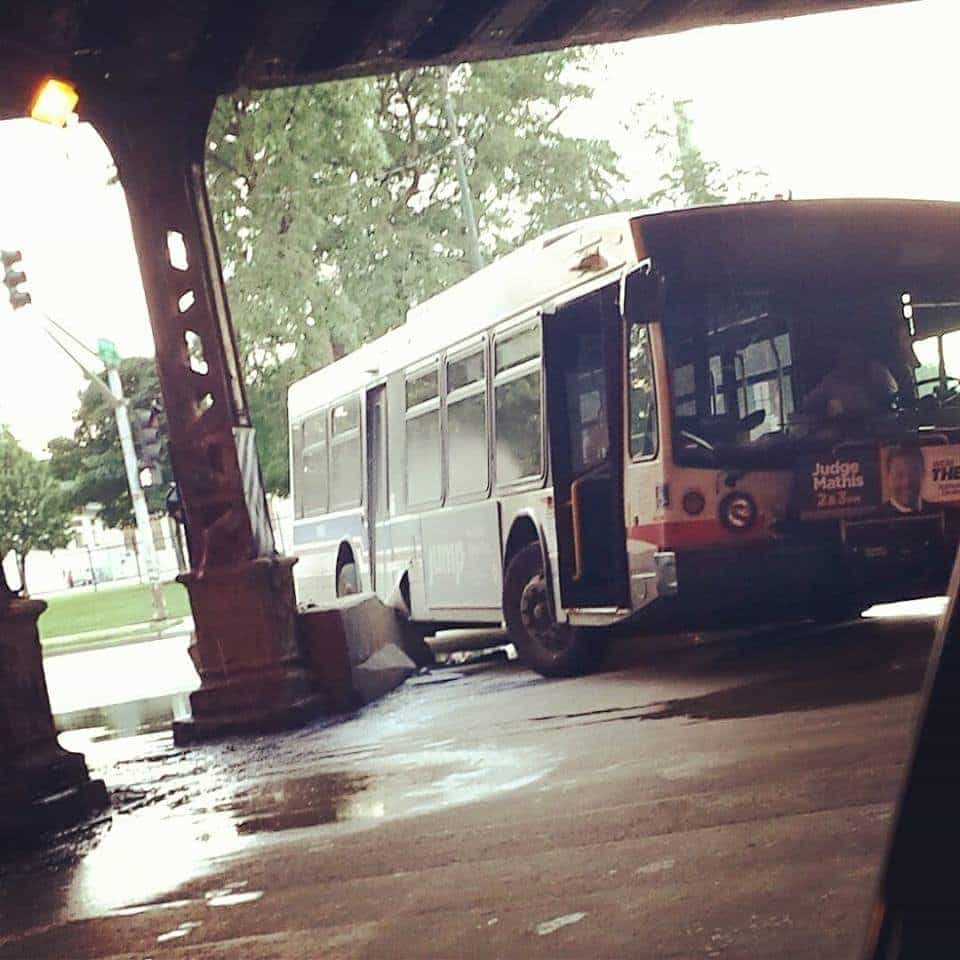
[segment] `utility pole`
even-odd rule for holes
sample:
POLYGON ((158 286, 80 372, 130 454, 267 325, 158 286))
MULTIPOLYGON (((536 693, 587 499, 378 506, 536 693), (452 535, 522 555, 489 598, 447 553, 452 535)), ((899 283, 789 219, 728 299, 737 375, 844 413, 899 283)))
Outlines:
POLYGON ((444 112, 451 132, 451 145, 453 149, 461 197, 461 205, 466 226, 468 252, 472 271, 476 272, 483 268, 484 264, 480 249, 478 228, 470 189, 467 176, 464 147, 464 141, 459 132, 459 124, 449 87, 450 68, 440 67, 443 93, 444 112))
MULTIPOLYGON (((44 312, 33 306, 34 311, 44 320, 43 329, 54 343, 80 368, 86 378, 97 387, 108 400, 115 414, 129 490, 133 505, 140 548, 143 554, 153 600, 154 620, 165 620, 167 616, 147 505, 140 480, 137 456, 133 440, 127 405, 118 368, 120 359, 114 344, 106 340, 98 341, 98 351, 94 351, 44 312), (65 336, 101 361, 107 369, 107 384, 66 346, 60 336, 65 336)), ((8 289, 9 300, 14 310, 30 306, 32 302, 31 294, 21 288, 28 278, 20 268, 23 254, 18 250, 1 250, 0 257, 4 271, 3 283, 8 289)))
POLYGON ((150 521, 146 499, 140 482, 137 457, 130 424, 127 402, 124 396, 120 375, 115 363, 108 363, 107 372, 110 391, 115 399, 114 408, 129 490, 133 504, 139 543, 152 595, 155 621, 166 619, 167 615, 150 521))

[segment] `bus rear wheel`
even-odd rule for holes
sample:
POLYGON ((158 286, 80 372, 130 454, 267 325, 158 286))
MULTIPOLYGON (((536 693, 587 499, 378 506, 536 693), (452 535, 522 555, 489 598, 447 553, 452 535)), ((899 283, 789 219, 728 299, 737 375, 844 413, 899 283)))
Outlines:
POLYGON ((539 543, 531 543, 521 549, 508 564, 504 580, 504 615, 510 637, 523 661, 543 677, 565 677, 584 673, 594 667, 600 651, 600 645, 593 645, 584 632, 555 620, 552 612, 539 543))
POLYGON ((336 594, 338 598, 349 596, 359 593, 359 587, 356 563, 351 558, 349 562, 343 563, 338 570, 336 581, 336 594))

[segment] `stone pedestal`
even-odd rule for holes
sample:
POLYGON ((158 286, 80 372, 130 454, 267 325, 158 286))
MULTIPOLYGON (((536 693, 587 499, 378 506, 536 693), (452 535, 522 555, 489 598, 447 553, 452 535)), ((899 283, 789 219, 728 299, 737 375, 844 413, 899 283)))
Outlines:
POLYGON ((201 679, 201 687, 191 695, 192 719, 174 722, 174 739, 178 744, 232 734, 273 732, 298 726, 323 712, 327 701, 303 666, 296 638, 296 612, 292 573, 295 558, 273 557, 248 561, 235 565, 209 568, 202 577, 191 571, 177 578, 189 591, 195 624, 195 638, 189 652, 201 679))
POLYGON ((103 781, 90 779, 84 756, 60 748, 52 716, 43 668, 37 621, 47 605, 44 601, 16 599, 0 615, 0 847, 30 843, 41 832, 65 827, 108 805, 109 801, 103 781))

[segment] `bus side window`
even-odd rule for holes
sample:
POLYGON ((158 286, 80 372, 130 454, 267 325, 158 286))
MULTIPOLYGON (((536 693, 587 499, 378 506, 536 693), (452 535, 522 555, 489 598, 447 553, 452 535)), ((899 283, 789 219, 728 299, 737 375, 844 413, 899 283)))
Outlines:
POLYGON ((303 423, 296 423, 291 426, 290 437, 292 468, 292 483, 294 519, 303 519, 303 499, 305 480, 303 458, 303 423))
POLYGON ((918 365, 915 369, 916 383, 919 396, 936 395, 943 399, 955 393, 960 375, 960 330, 955 330, 939 335, 913 341, 913 351, 918 365), (941 384, 941 363, 945 380, 941 384))
POLYGON ((482 345, 469 353, 447 361, 446 435, 447 439, 447 491, 450 498, 485 493, 488 485, 488 469, 486 411, 486 355, 482 345))
POLYGON ((298 519, 326 513, 328 504, 328 468, 325 411, 312 415, 294 427, 292 440, 294 464, 295 515, 298 519))
POLYGON ((438 504, 441 497, 441 470, 439 372, 438 366, 434 364, 430 369, 409 375, 405 385, 406 413, 406 476, 408 505, 438 504))
POLYGON ((631 325, 629 341, 629 405, 630 453, 632 458, 652 457, 657 453, 658 439, 653 367, 648 326, 640 323, 631 325))
POLYGON ((361 461, 360 412, 358 397, 352 397, 333 407, 330 420, 330 509, 335 510, 358 506, 361 502, 361 461))
POLYGON ((495 457, 497 482, 500 486, 542 476, 543 471, 542 442, 540 333, 539 324, 498 338, 495 342, 494 418, 495 430, 495 457))

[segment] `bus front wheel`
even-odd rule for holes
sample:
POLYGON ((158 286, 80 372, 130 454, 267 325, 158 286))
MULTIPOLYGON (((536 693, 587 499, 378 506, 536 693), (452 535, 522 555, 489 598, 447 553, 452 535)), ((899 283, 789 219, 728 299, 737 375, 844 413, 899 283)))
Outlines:
POLYGON ((523 661, 542 676, 549 677, 573 676, 587 672, 595 663, 600 645, 593 645, 585 633, 555 620, 552 612, 539 544, 535 542, 523 547, 511 560, 507 567, 504 580, 504 615, 510 637, 523 661))

